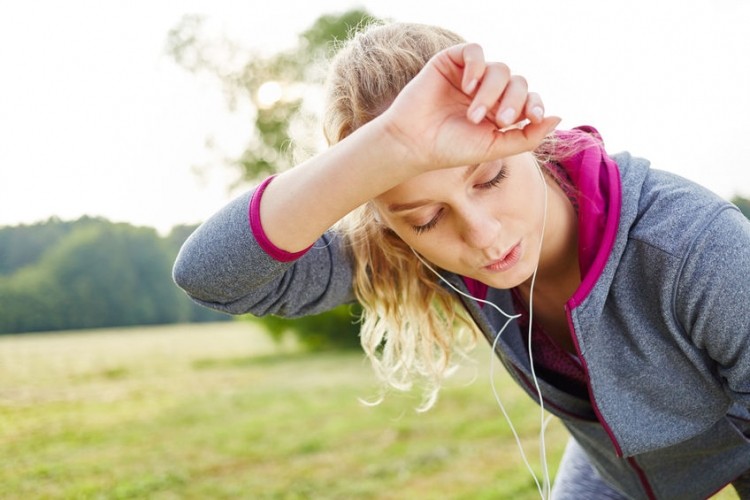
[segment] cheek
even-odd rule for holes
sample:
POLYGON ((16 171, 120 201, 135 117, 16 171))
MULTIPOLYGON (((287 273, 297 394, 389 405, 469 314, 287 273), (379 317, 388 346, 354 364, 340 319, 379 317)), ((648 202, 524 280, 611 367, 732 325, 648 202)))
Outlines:
POLYGON ((459 253, 456 246, 457 238, 452 238, 448 230, 436 228, 422 234, 416 234, 407 224, 401 227, 389 225, 391 229, 404 243, 421 256, 430 262, 440 267, 451 271, 456 270, 458 261, 456 257, 459 253))
POLYGON ((466 265, 462 257, 463 253, 461 243, 454 239, 450 241, 441 240, 432 242, 424 241, 415 242, 410 245, 413 250, 432 264, 447 271, 462 274, 467 272, 466 265))

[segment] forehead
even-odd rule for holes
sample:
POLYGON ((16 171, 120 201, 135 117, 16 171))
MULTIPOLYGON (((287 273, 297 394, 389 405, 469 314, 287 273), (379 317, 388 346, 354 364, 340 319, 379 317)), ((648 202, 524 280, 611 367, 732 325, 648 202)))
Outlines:
POLYGON ((463 185, 479 166, 477 165, 447 168, 426 172, 401 183, 375 198, 374 201, 378 207, 394 213, 413 208, 420 205, 441 201, 453 190, 457 187, 463 185))

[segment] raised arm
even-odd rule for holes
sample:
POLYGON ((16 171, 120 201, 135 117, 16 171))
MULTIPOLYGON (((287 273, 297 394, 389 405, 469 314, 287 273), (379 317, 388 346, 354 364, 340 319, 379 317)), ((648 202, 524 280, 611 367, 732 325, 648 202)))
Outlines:
POLYGON ((413 176, 434 169, 475 164, 534 149, 559 122, 558 118, 545 118, 542 102, 537 94, 529 93, 522 77, 512 76, 505 64, 485 62, 482 48, 474 44, 461 44, 438 53, 402 91, 385 112, 318 156, 278 176, 268 187, 261 203, 260 219, 271 242, 290 253, 309 247, 328 228, 353 209, 413 176), (530 122, 524 127, 498 131, 523 121, 530 122))
POLYGON ((541 100, 538 95, 528 92, 524 78, 512 75, 502 63, 487 63, 479 45, 461 44, 437 53, 391 103, 385 103, 383 113, 319 155, 276 177, 266 185, 262 197, 247 194, 237 199, 201 226, 183 247, 174 268, 174 280, 195 299, 207 306, 235 313, 298 315, 321 311, 351 298, 351 264, 340 246, 340 240, 325 234, 331 226, 355 208, 406 180, 429 170, 476 164, 534 149, 560 120, 556 118, 545 118, 541 100), (270 247, 291 258, 278 260, 266 250, 270 247), (248 204, 256 227, 255 233, 249 229, 248 204), (259 244, 257 231, 262 233, 264 244, 259 244), (299 258, 307 247, 312 249, 299 258))

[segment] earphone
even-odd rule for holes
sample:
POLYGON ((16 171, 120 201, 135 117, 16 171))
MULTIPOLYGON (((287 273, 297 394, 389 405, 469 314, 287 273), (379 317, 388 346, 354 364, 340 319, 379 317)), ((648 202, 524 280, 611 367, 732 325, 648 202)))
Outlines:
MULTIPOLYGON (((535 371, 533 359, 532 342, 533 308, 533 295, 539 263, 538 258, 531 279, 529 302, 528 337, 528 348, 532 379, 539 399, 540 409, 540 430, 539 449, 543 475, 541 484, 527 458, 517 432, 501 400, 494 382, 494 358, 498 340, 511 321, 517 318, 521 315, 511 315, 502 310, 499 306, 489 301, 475 297, 458 289, 433 268, 422 256, 412 248, 412 252, 427 268, 456 293, 480 303, 486 304, 492 307, 505 317, 506 321, 495 336, 490 353, 490 381, 493 394, 508 424, 515 439, 523 461, 531 475, 543 500, 550 498, 551 484, 546 454, 545 432, 548 421, 545 417, 544 401, 535 371)), ((548 201, 548 187, 539 163, 535 161, 536 168, 541 178, 544 189, 543 219, 538 251, 539 258, 541 258, 545 230, 547 221, 548 201)))

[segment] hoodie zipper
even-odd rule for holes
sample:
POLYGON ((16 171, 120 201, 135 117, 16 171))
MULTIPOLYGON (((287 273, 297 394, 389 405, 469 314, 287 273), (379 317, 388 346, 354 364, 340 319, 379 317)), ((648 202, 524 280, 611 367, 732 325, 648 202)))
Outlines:
MULTIPOLYGON (((603 417, 596 403, 591 385, 588 367, 585 359, 581 352, 575 332, 575 328, 572 320, 570 307, 566 303, 565 308, 566 317, 571 336, 578 356, 581 362, 586 375, 588 392, 592 407, 598 421, 602 426, 612 442, 617 456, 623 458, 622 450, 613 432, 603 417)), ((643 488, 649 499, 655 499, 656 497, 644 472, 633 457, 628 457, 626 460, 638 477, 643 488)), ((463 297, 459 297, 459 301, 463 304, 469 314, 474 320, 480 331, 489 343, 493 346, 493 339, 481 328, 480 323, 477 318, 473 317, 472 310, 468 302, 463 297)), ((551 402, 546 402, 560 412, 572 416, 576 416, 551 402)), ((519 374, 526 385, 531 388, 530 382, 525 375, 516 368, 515 371, 519 374)), ((497 356, 496 352, 492 353, 497 356)))
MULTIPOLYGON (((622 450, 612 430, 601 413, 596 402, 591 385, 591 378, 589 372, 587 363, 578 343, 575 327, 572 320, 570 307, 566 303, 565 311, 569 329, 576 351, 586 374, 587 384, 591 404, 595 415, 612 442, 617 456, 623 458, 622 450)), ((650 499, 656 498, 646 475, 642 468, 638 464, 634 457, 627 457, 626 460, 636 473, 643 488, 650 499)))

